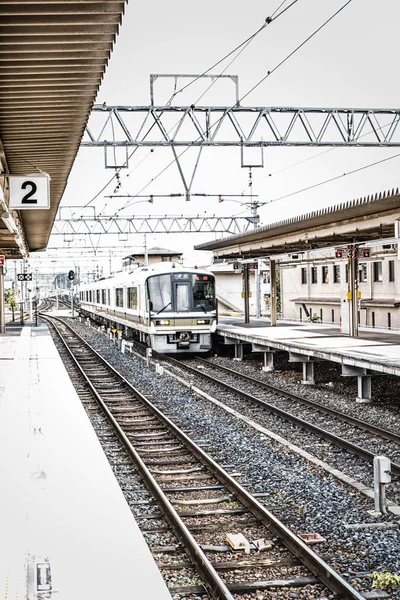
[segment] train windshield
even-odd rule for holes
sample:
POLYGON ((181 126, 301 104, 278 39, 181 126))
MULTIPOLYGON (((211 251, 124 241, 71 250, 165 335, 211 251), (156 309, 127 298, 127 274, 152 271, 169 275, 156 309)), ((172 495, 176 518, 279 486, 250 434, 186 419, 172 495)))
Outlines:
POLYGON ((168 274, 156 276, 148 278, 148 292, 150 304, 150 310, 156 312, 161 312, 164 310, 173 310, 172 303, 172 295, 171 276, 168 274))
POLYGON ((165 311, 182 312, 197 311, 208 312, 216 309, 214 279, 212 275, 201 274, 175 273, 152 276, 148 278, 147 285, 150 311, 156 314, 165 311))

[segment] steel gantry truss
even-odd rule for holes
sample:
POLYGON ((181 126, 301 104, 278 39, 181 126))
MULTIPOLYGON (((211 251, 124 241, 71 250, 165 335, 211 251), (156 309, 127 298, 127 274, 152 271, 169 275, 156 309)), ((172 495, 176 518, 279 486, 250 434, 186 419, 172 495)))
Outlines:
POLYGON ((81 147, 152 147, 156 146, 177 147, 227 147, 232 146, 255 147, 284 146, 393 147, 400 147, 400 131, 398 127, 400 118, 400 109, 336 108, 254 107, 235 106, 231 107, 205 106, 118 106, 94 105, 91 113, 102 113, 104 118, 97 133, 92 128, 86 127, 85 138, 81 143, 81 147), (162 139, 143 137, 146 126, 154 123, 162 139), (179 117, 172 128, 166 121, 171 114, 179 117), (128 115, 141 116, 137 123, 129 123, 128 115))
POLYGON ((204 147, 241 147, 241 167, 264 166, 262 148, 280 146, 303 147, 400 147, 400 108, 333 108, 241 106, 240 101, 238 77, 233 75, 199 75, 168 74, 164 75, 150 75, 150 106, 120 106, 94 105, 81 147, 104 147, 105 167, 112 168, 127 168, 132 152, 128 149, 163 147, 170 147, 183 184, 187 201, 191 198, 192 185, 204 147), (179 78, 188 78, 195 82, 200 79, 214 80, 210 86, 224 78, 233 82, 235 90, 232 105, 218 106, 202 106, 195 104, 181 106, 171 103, 178 93, 190 85, 178 90, 179 78), (157 106, 154 101, 154 83, 161 78, 173 79, 175 83, 174 92, 169 103, 157 106), (186 175, 180 158, 188 149, 196 149, 197 154, 193 168, 186 175), (255 164, 248 164, 244 156, 246 148, 260 148, 260 160, 255 164))
POLYGON ((59 218, 54 221, 52 235, 64 235, 66 238, 79 235, 88 235, 117 234, 124 238, 130 234, 159 233, 226 233, 233 234, 245 232, 259 222, 259 216, 226 217, 213 215, 214 216, 173 216, 169 215, 155 216, 140 216, 118 217, 114 215, 103 216, 84 216, 77 218, 59 218))

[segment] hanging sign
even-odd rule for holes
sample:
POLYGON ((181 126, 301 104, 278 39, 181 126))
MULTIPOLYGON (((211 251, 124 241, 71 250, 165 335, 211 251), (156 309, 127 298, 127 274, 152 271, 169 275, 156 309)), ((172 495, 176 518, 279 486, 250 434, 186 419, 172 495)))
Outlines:
POLYGON ((35 174, 33 175, 9 175, 10 197, 9 208, 18 210, 35 209, 50 209, 50 177, 47 175, 35 174))

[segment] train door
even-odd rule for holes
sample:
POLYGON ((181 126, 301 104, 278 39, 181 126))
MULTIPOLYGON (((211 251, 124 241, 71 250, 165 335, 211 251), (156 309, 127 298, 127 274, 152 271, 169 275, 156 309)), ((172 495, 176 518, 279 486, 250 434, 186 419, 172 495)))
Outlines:
POLYGON ((176 312, 188 312, 190 309, 190 283, 186 281, 174 281, 174 286, 175 306, 176 312))

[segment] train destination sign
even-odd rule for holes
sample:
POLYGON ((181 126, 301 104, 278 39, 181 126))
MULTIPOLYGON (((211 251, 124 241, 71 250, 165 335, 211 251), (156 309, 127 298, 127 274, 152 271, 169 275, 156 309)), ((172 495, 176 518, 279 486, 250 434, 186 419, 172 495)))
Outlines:
POLYGON ((50 209, 50 179, 49 175, 35 174, 33 175, 20 175, 16 176, 12 175, 9 176, 10 195, 9 208, 21 210, 32 209, 50 209))

